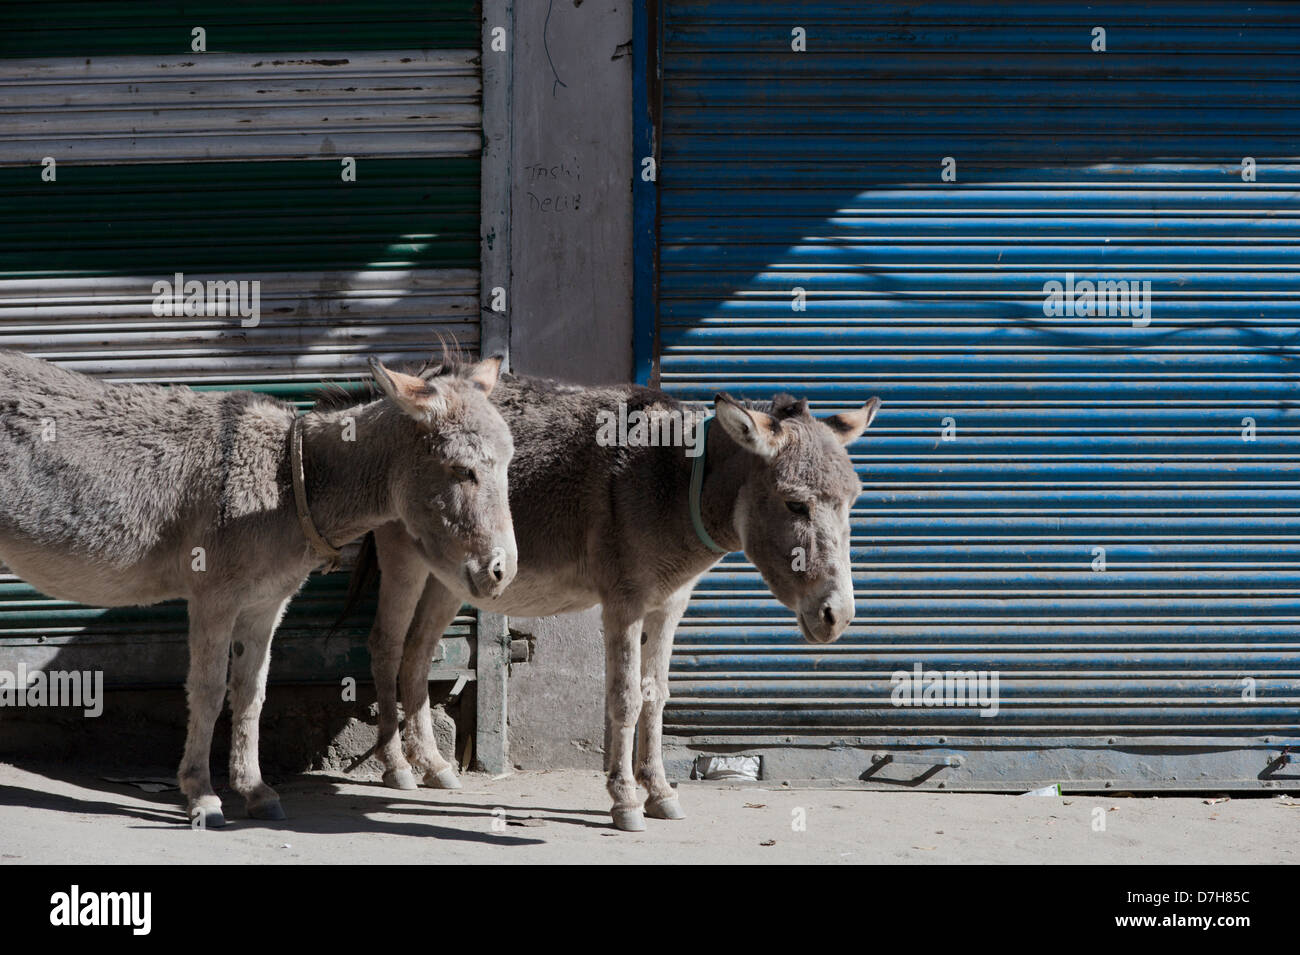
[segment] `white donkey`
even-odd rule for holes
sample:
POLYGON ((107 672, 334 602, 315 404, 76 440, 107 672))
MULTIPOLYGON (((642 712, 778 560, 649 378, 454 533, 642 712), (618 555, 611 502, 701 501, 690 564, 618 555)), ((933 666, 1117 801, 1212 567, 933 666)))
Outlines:
POLYGON ((299 417, 291 405, 252 392, 200 393, 181 387, 103 383, 22 354, 0 351, 0 559, 19 576, 52 597, 98 606, 146 605, 181 597, 189 602, 188 736, 178 778, 192 819, 209 828, 225 823, 210 777, 210 739, 228 687, 233 720, 229 778, 253 818, 284 818, 277 794, 262 781, 258 758, 258 731, 272 636, 287 604, 313 568, 337 559, 337 548, 378 526, 397 522, 418 552, 439 554, 439 568, 455 560, 461 582, 484 595, 498 596, 515 575, 517 555, 507 497, 507 468, 513 452, 511 433, 488 397, 498 378, 499 358, 418 378, 371 365, 382 399, 299 417))

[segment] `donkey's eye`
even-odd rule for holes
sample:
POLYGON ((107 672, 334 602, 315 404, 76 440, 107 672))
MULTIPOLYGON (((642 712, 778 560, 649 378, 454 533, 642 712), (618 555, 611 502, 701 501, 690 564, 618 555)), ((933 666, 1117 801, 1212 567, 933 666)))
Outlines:
POLYGON ((810 513, 809 507, 807 503, 799 501, 787 500, 785 504, 788 510, 792 513, 804 517, 808 517, 810 513))
POLYGON ((474 471, 469 468, 457 466, 452 468, 453 473, 457 480, 467 482, 476 483, 476 476, 474 471))

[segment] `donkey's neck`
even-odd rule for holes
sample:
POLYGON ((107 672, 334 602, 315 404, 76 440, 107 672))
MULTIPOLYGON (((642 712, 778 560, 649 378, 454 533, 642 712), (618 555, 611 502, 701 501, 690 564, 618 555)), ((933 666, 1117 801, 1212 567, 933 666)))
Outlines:
POLYGON ((391 496, 390 473, 395 463, 394 449, 401 446, 401 436, 391 433, 409 424, 407 440, 414 440, 417 425, 381 401, 330 412, 309 412, 303 420, 303 470, 308 509, 318 532, 333 546, 340 547, 395 517, 391 496))
MULTIPOLYGON (((705 530, 715 543, 732 551, 739 551, 742 547, 741 537, 736 525, 736 502, 751 465, 748 454, 727 435, 720 425, 715 422, 708 430, 705 452, 705 469, 700 501, 701 517, 705 530)), ((724 556, 710 550, 715 559, 724 556)), ((701 547, 709 548, 701 542, 701 547)))

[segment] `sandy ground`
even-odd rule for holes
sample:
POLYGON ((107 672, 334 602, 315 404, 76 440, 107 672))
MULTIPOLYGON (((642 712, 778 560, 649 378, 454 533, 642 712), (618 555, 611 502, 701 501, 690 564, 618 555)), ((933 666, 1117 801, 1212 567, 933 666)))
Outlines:
POLYGON ((587 771, 526 772, 500 778, 466 774, 464 790, 397 792, 371 781, 324 773, 274 780, 290 818, 277 824, 247 820, 238 796, 222 791, 228 823, 222 831, 192 831, 185 825, 178 791, 152 793, 93 775, 0 764, 0 863, 109 863, 518 863, 665 862, 694 863, 1147 863, 1295 863, 1300 857, 1293 835, 1300 820, 1300 798, 1238 798, 1208 806, 1202 797, 1129 798, 1112 796, 1018 797, 997 795, 902 793, 757 785, 730 787, 714 783, 681 783, 684 821, 649 821, 646 833, 621 833, 611 829, 601 774, 587 771))

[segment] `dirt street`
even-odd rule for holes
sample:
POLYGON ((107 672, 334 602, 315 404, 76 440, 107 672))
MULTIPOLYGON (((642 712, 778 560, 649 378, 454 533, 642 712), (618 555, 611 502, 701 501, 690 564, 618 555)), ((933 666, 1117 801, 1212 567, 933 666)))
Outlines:
POLYGON ((1300 797, 1237 798, 1208 805, 1203 797, 1146 798, 1115 796, 1020 797, 997 795, 872 792, 851 789, 682 783, 686 821, 649 821, 646 833, 617 833, 610 825, 602 776, 590 771, 524 772, 501 778, 468 774, 463 791, 393 791, 374 781, 322 773, 273 780, 290 818, 277 824, 247 820, 237 795, 222 791, 228 823, 221 831, 195 832, 186 827, 177 790, 150 793, 134 785, 49 768, 0 764, 0 863, 179 863, 608 863, 1138 863, 1295 863, 1299 858, 1292 834, 1300 820, 1300 797))

